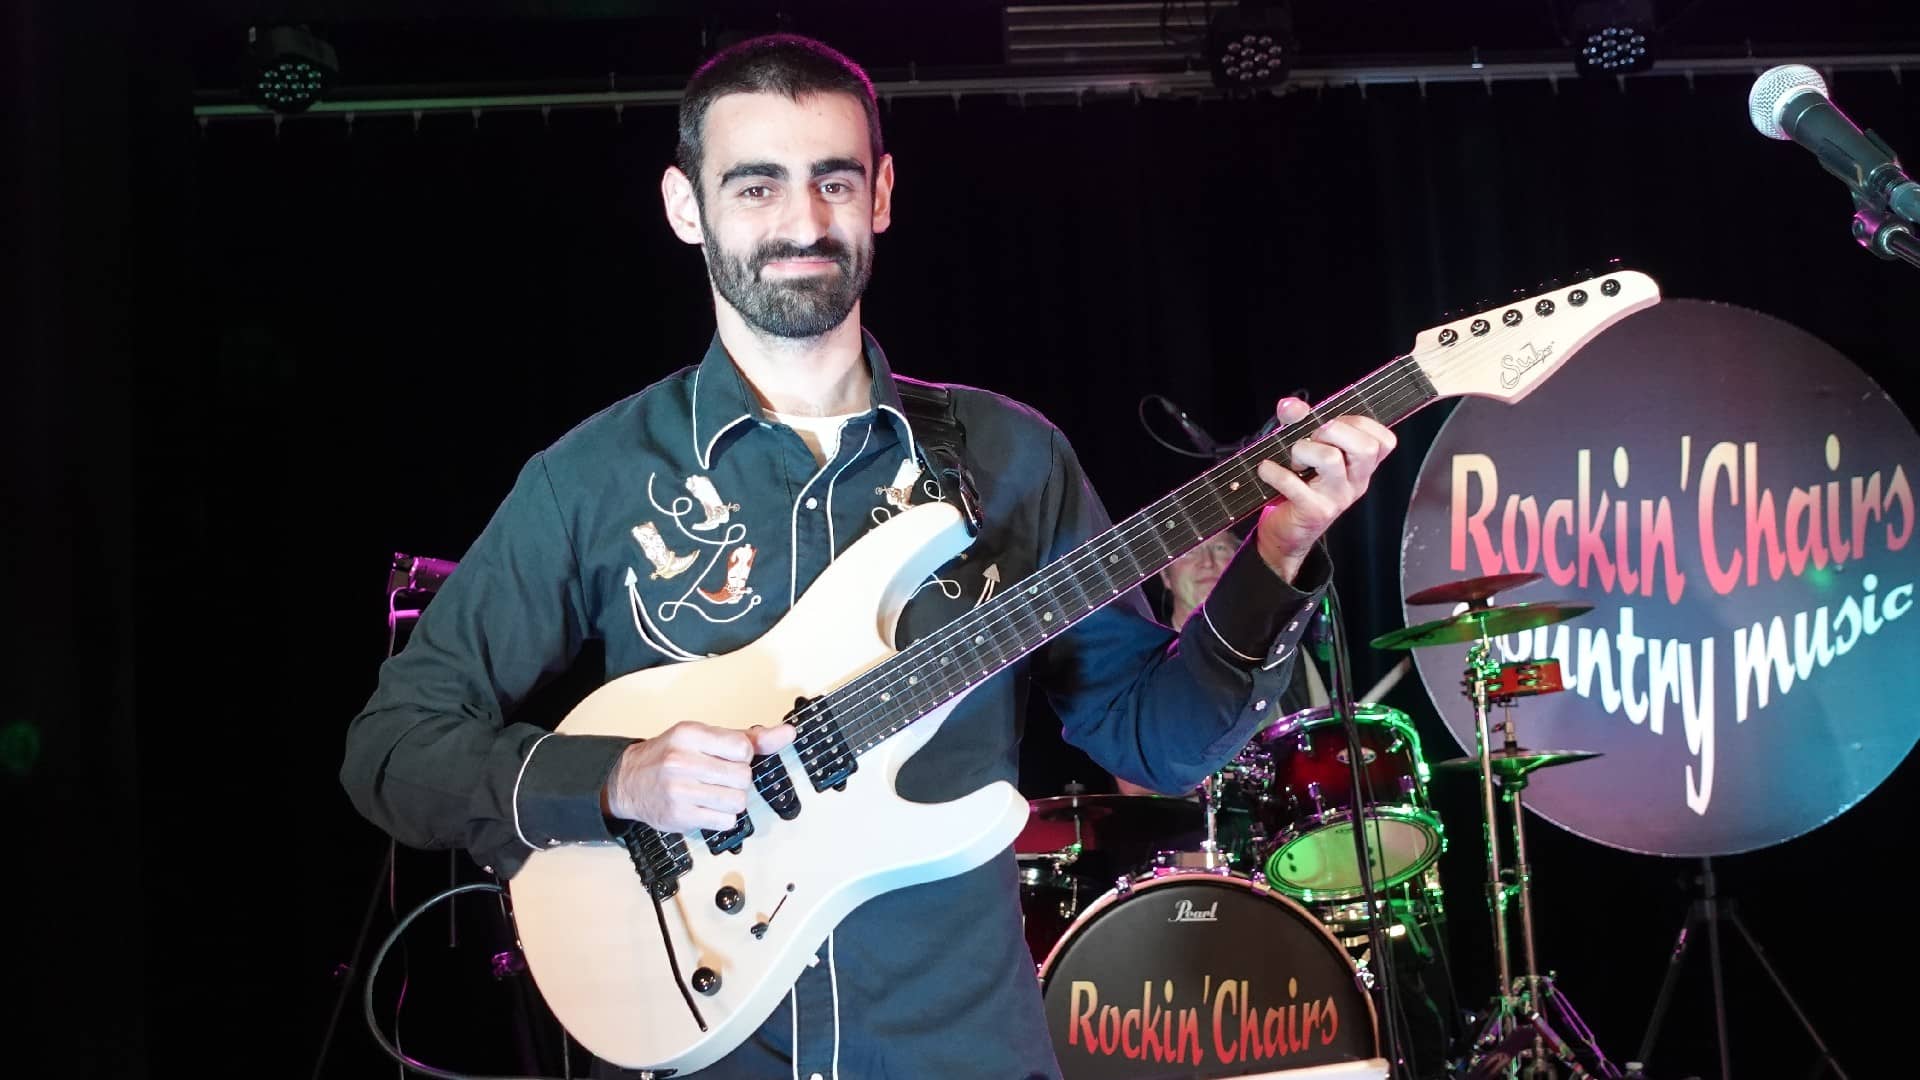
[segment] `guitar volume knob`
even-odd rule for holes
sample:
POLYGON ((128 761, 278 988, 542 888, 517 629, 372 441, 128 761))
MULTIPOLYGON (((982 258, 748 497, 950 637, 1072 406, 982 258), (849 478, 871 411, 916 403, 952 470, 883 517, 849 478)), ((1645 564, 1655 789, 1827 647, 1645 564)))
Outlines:
POLYGON ((721 886, 715 896, 715 902, 718 909, 727 914, 734 914, 741 910, 744 904, 744 895, 740 890, 731 885, 721 886))
POLYGON ((697 992, 705 996, 710 996, 718 991, 721 985, 721 976, 711 968, 701 967, 694 972, 691 978, 691 986, 697 992))

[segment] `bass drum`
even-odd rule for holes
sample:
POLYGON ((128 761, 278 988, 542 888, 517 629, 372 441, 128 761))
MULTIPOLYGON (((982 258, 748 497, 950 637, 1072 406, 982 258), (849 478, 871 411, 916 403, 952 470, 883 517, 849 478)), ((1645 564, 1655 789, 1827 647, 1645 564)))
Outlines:
POLYGON ((1244 1076, 1352 1062, 1354 1077, 1383 1076, 1374 1005, 1360 984, 1355 962, 1339 942, 1298 904, 1259 881, 1208 870, 1173 869, 1123 880, 1079 915, 1047 956, 1040 971, 1045 1014, 1065 1080, 1244 1076))

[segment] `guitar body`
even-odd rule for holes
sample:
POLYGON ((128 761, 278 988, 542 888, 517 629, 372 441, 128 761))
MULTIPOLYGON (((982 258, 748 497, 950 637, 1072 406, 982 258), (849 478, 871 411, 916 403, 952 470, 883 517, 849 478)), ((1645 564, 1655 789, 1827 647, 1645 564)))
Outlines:
MULTIPOLYGON (((534 852, 509 884, 518 936, 539 991, 572 1035, 597 1056, 624 1067, 688 1072, 711 1064, 748 1037, 771 1014, 840 920, 869 898, 893 889, 952 876, 980 865, 1009 846, 1026 821, 1029 807, 1012 785, 1000 781, 945 804, 912 803, 895 794, 899 767, 933 736, 964 693, 863 753, 844 790, 815 793, 792 746, 780 754, 804 805, 793 820, 781 820, 756 791, 748 796, 754 830, 738 851, 713 855, 698 836, 685 837, 692 864, 663 908, 682 980, 705 967, 721 977, 717 991, 692 997, 708 1027, 701 1031, 676 986, 653 903, 626 848, 619 843, 571 844, 534 852), (723 886, 739 890, 744 903, 730 914, 715 902, 723 886)), ((823 694, 893 655, 892 630, 911 592, 970 540, 956 509, 933 502, 902 513, 865 535, 836 559, 777 625, 749 646, 723 656, 643 670, 612 680, 574 707, 557 731, 648 738, 685 719, 737 729, 779 723, 800 698, 823 694)))

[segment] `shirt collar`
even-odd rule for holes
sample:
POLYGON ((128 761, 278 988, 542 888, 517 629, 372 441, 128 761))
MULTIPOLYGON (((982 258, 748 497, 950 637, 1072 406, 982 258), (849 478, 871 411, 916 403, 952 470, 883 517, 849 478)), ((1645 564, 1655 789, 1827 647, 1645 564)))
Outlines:
MULTIPOLYGON (((691 427, 695 457, 703 471, 712 467, 713 456, 727 434, 748 421, 764 421, 768 418, 716 334, 693 377, 691 427)), ((862 328, 863 349, 872 382, 870 405, 883 416, 890 418, 910 457, 917 453, 911 428, 904 411, 892 371, 876 338, 862 328)))

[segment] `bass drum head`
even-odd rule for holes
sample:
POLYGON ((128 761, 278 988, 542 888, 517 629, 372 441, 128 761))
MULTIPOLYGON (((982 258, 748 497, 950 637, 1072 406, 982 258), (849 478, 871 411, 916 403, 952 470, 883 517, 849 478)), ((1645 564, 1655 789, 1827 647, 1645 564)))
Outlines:
POLYGON ((1198 869, 1146 875, 1097 899, 1072 925, 1041 966, 1044 1009, 1065 1080, 1237 1076, 1372 1059, 1379 1055, 1374 1004, 1357 982, 1355 963, 1334 937, 1299 905, 1260 882, 1198 869))

